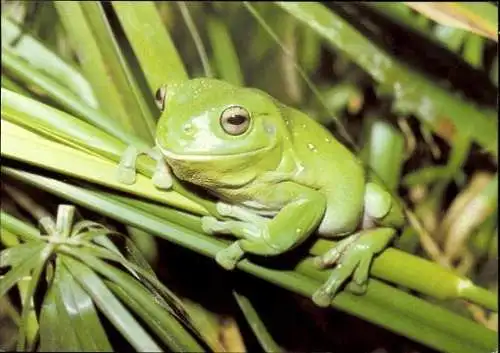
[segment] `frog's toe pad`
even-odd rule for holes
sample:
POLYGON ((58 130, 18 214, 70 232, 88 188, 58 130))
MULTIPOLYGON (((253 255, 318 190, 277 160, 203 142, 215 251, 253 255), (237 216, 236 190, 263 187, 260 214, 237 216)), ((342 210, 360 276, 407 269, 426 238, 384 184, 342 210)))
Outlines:
POLYGON ((224 249, 216 254, 215 260, 220 266, 227 270, 232 270, 236 267, 237 261, 234 260, 229 257, 224 252, 223 253, 224 249))
POLYGON ((201 222, 202 229, 205 233, 210 234, 214 234, 218 228, 218 223, 219 221, 214 217, 208 216, 204 216, 206 217, 202 217, 201 222))
POLYGON ((122 183, 127 185, 131 185, 135 183, 136 179, 136 173, 134 169, 130 168, 126 168, 120 167, 117 172, 117 180, 122 183))
POLYGON ((233 270, 236 266, 239 261, 243 256, 245 252, 241 248, 238 242, 235 242, 228 247, 222 250, 217 253, 215 259, 218 264, 227 270, 233 270))
POLYGON ((312 300, 317 306, 322 307, 327 307, 331 304, 332 298, 332 296, 326 291, 322 288, 320 288, 313 294, 312 299, 312 300))
POLYGON ((223 216, 230 216, 232 213, 232 205, 231 205, 224 203, 220 202, 216 204, 216 209, 219 214, 223 216))
POLYGON ((153 176, 152 181, 155 186, 160 189, 167 190, 165 189, 170 189, 172 186, 172 179, 170 175, 169 174, 155 173, 153 176))
POLYGON ((359 284, 353 281, 351 281, 346 287, 347 290, 351 293, 357 295, 361 295, 366 293, 368 285, 368 281, 365 282, 361 284, 359 284))

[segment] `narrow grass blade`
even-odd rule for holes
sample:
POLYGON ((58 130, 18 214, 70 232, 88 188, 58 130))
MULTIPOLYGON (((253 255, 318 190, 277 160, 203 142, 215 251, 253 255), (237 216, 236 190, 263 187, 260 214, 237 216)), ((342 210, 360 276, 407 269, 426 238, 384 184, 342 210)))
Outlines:
MULTIPOLYGON (((0 297, 4 296, 12 287, 22 279, 30 274, 30 273, 35 267, 39 265, 42 253, 46 246, 45 246, 37 251, 33 250, 33 253, 24 253, 23 259, 18 259, 19 266, 16 266, 12 268, 4 275, 0 284, 0 297)), ((5 267, 3 258, 0 258, 0 264, 2 264, 2 268, 4 265, 5 267)))
MULTIPOLYGON (((81 350, 86 351, 100 352, 105 351, 112 351, 112 347, 102 326, 91 298, 74 279, 59 260, 55 272, 59 271, 59 277, 56 273, 52 286, 56 286, 61 301, 58 306, 58 311, 61 318, 65 317, 68 325, 65 331, 69 333, 70 327, 74 334, 76 339, 81 350)), ((74 345, 68 345, 67 349, 74 347, 74 345)))
POLYGON ((217 14, 209 14, 207 20, 207 33, 210 40, 213 56, 213 61, 216 67, 216 72, 218 73, 218 77, 235 85, 243 85, 244 81, 243 74, 241 70, 237 53, 231 37, 231 34, 222 19, 217 14))
POLYGON ((154 3, 155 2, 145 1, 139 3, 127 1, 111 2, 135 54, 143 70, 150 89, 152 94, 163 84, 184 80, 188 78, 185 68, 171 38, 162 22, 154 3))
MULTIPOLYGON (((81 2, 81 7, 89 26, 95 35, 96 43, 105 59, 108 76, 112 84, 107 86, 107 95, 112 89, 113 94, 120 98, 120 104, 127 114, 117 116, 122 125, 130 127, 129 131, 137 134, 146 141, 152 144, 155 130, 155 122, 145 98, 139 88, 137 83, 130 70, 104 12, 103 5, 96 1, 89 1, 85 2, 81 2)), ((153 101, 153 95, 148 98, 153 101)))
POLYGON ((32 226, 27 224, 13 216, 7 213, 2 210, 0 213, 0 222, 2 227, 15 234, 19 236, 20 239, 26 242, 41 242, 42 240, 40 237, 40 232, 32 227, 32 226))
POLYGON ((277 345, 270 334, 267 330, 264 324, 260 318, 257 312, 250 301, 247 297, 233 290, 233 295, 244 316, 264 351, 268 353, 281 352, 284 350, 277 345))
MULTIPOLYGON (((111 117, 114 121, 124 121, 119 116, 128 116, 129 112, 123 104, 120 94, 114 84, 113 80, 113 76, 108 74, 108 71, 113 72, 114 69, 110 67, 113 63, 109 62, 107 56, 109 52, 103 51, 100 33, 94 32, 92 27, 82 8, 83 3, 77 1, 73 2, 56 1, 54 4, 64 27, 68 35, 70 42, 78 57, 81 66, 87 78, 92 86, 94 92, 100 104, 100 108, 106 115, 111 117)), ((133 117, 129 117, 128 122, 133 117)))
POLYGON ((61 331, 58 325, 59 319, 59 315, 56 301, 57 299, 57 292, 54 286, 50 286, 44 298, 41 309, 40 316, 40 343, 39 350, 42 352, 57 352, 63 344, 64 335, 61 335, 61 331))
POLYGON ((198 214, 207 214, 200 206, 177 193, 172 191, 162 191, 154 187, 149 178, 139 174, 134 185, 125 185, 116 180, 117 164, 107 161, 103 159, 48 140, 8 122, 1 119, 1 126, 1 152, 4 156, 65 174, 123 191, 185 209, 198 214), (79 163, 73 163, 76 159, 79 163))
MULTIPOLYGON (((15 76, 28 83, 37 86, 47 93, 49 97, 66 109, 96 127, 96 130, 102 129, 101 135, 105 132, 130 144, 149 147, 144 141, 132 134, 128 134, 116 121, 111 119, 107 116, 85 104, 82 100, 70 91, 49 77, 40 73, 24 61, 17 57, 7 49, 2 49, 2 64, 6 66, 15 76)), ((39 107, 45 106, 43 103, 28 98, 2 88, 2 101, 6 102, 9 108, 2 107, 2 112, 10 108, 18 111, 36 111, 35 109, 29 110, 30 106, 35 105, 39 107), (24 102, 22 106, 19 101, 24 102)), ((30 115, 39 117, 45 115, 42 113, 31 113, 30 115)), ((57 111, 56 109, 47 106, 45 110, 57 111)), ((59 119, 60 113, 50 119, 59 119)), ((86 124, 80 122, 77 126, 79 127, 86 124)), ((64 127, 60 127, 56 130, 60 130, 64 127)), ((66 129, 67 133, 72 130, 66 129)))
POLYGON ((136 312, 145 318, 154 317, 161 323, 154 327, 161 330, 162 338, 169 347, 174 351, 200 351, 201 348, 191 336, 174 317, 169 312, 164 310, 154 298, 153 294, 148 292, 134 278, 118 269, 107 264, 93 255, 90 251, 86 251, 83 249, 74 249, 64 248, 64 253, 78 259, 100 274, 107 278, 131 296, 133 300, 143 311, 136 312))
POLYGON ((199 346, 192 345, 192 346, 188 348, 183 345, 181 345, 174 339, 172 337, 171 323, 162 315, 162 311, 157 306, 155 307, 154 302, 150 301, 143 302, 139 301, 127 291, 123 288, 115 283, 110 281, 105 281, 108 287, 124 302, 145 321, 150 328, 157 334, 160 339, 174 351, 180 352, 184 351, 197 352, 203 352, 204 350, 199 346))
POLYGON ((133 347, 139 351, 145 351, 162 352, 161 348, 157 345, 151 337, 109 290, 100 278, 87 266, 67 256, 60 255, 64 265, 69 271, 73 277, 92 298, 98 307, 115 326, 133 347))
MULTIPOLYGON (((495 333, 471 321, 428 303, 420 299, 372 279, 367 293, 361 297, 343 291, 332 301, 332 306, 352 314, 440 350, 451 351, 475 352, 493 350, 497 343, 495 333)), ((125 205, 99 197, 86 190, 82 189, 44 177, 3 167, 1 171, 23 181, 105 215, 124 223, 144 229, 149 232, 204 255, 212 257, 227 245, 220 240, 205 236, 125 205)), ((300 272, 308 271, 308 275, 288 270, 278 270, 259 266, 246 259, 238 263, 238 268, 260 278, 309 298, 321 284, 328 271, 319 271, 306 263, 300 272)), ((402 269, 407 266, 403 262, 402 269)), ((400 265, 397 269, 402 270, 400 265)))
POLYGON ((24 262, 38 253, 46 246, 46 243, 40 242, 30 242, 13 246, 3 250, 0 253, 0 267, 8 267, 6 266, 16 267, 20 265, 24 262))
POLYGON ((2 16, 1 21, 2 48, 5 47, 10 49, 13 53, 27 61, 31 66, 49 76, 69 89, 89 106, 96 109, 98 108, 98 103, 95 97, 91 86, 81 73, 72 65, 63 60, 55 53, 49 49, 41 42, 30 34, 24 33, 15 45, 10 44, 21 32, 21 28, 12 21, 2 16))
POLYGON ((439 23, 443 25, 461 28, 489 38, 498 42, 498 10, 495 5, 487 2, 450 2, 436 3, 414 2, 405 2, 406 5, 421 13, 439 23))
POLYGON ((437 85, 426 77, 399 63, 387 53, 375 45, 339 16, 320 3, 277 2, 278 5, 298 20, 312 28, 330 44, 346 54, 377 81, 381 85, 381 89, 395 98, 394 109, 399 112, 411 112, 437 132, 451 122, 461 134, 468 135, 490 152, 497 156, 498 150, 498 124, 493 111, 480 108, 472 102, 457 96, 437 85))

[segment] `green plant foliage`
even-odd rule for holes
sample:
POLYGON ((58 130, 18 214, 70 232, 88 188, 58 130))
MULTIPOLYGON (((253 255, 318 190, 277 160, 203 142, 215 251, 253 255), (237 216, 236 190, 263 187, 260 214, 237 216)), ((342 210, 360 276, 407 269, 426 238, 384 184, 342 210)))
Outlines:
POLYGON ((267 351, 366 351, 428 348, 446 352, 492 352, 497 348, 498 292, 497 250, 498 226, 498 108, 492 91, 498 87, 497 25, 492 3, 455 3, 448 7, 417 8, 410 3, 228 2, 183 2, 75 1, 34 2, 2 1, 1 170, 2 177, 0 239, 0 321, 7 323, 0 338, 0 349, 8 351, 267 351), (156 163, 146 155, 139 156, 134 185, 125 185, 116 180, 118 163, 129 145, 145 150, 153 145, 158 112, 153 98, 160 85, 209 75, 236 84, 260 88, 285 103, 303 111, 337 134, 407 207, 411 221, 394 245, 375 258, 366 295, 341 291, 331 303, 331 310, 312 307, 310 297, 332 271, 315 268, 312 258, 325 252, 336 242, 319 239, 300 246, 294 254, 267 261, 250 257, 240 262, 235 273, 198 263, 214 262, 215 254, 229 243, 229 239, 203 234, 199 216, 216 213, 213 198, 174 179, 172 190, 160 190, 151 183, 156 163), (361 329, 388 330, 397 335, 371 343, 359 339, 359 319, 374 324, 361 329), (312 336, 319 346, 303 346, 294 338, 312 336), (273 312, 284 303, 300 303, 284 308, 285 318, 273 312), (335 309, 358 319, 343 323, 335 309), (332 335, 331 327, 347 326, 343 335, 332 335), (295 315, 305 320, 289 320, 295 315))

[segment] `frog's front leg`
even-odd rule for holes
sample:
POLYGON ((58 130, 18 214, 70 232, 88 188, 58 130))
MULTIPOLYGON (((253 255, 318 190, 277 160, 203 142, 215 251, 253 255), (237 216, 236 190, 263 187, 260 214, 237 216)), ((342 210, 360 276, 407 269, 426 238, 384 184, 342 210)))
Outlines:
POLYGON ((242 221, 229 221, 213 223, 209 218, 204 220, 204 229, 224 233, 230 233, 241 238, 225 249, 220 251, 216 256, 216 261, 226 269, 233 269, 246 252, 266 256, 278 255, 289 250, 303 241, 315 230, 321 221, 326 208, 326 200, 322 194, 314 190, 288 182, 281 184, 275 188, 267 191, 267 200, 271 202, 280 195, 289 197, 289 201, 273 219, 268 220, 262 217, 246 212, 242 212, 242 209, 235 208, 229 216, 245 219, 242 221))
POLYGON ((136 179, 136 167, 137 157, 142 154, 146 154, 156 161, 156 166, 154 174, 152 178, 153 184, 160 189, 169 189, 172 185, 172 178, 169 169, 165 162, 161 153, 157 147, 150 149, 142 149, 135 147, 137 146, 129 145, 122 156, 118 167, 117 176, 118 181, 128 185, 134 184, 136 179))
POLYGON ((348 287, 351 292, 361 294, 366 290, 370 266, 374 256, 386 248, 395 235, 397 227, 403 223, 404 218, 398 206, 392 200, 392 196, 378 185, 373 183, 367 183, 365 194, 363 228, 368 227, 381 226, 376 228, 362 230, 337 243, 335 247, 324 254, 315 258, 315 263, 320 267, 326 267, 337 263, 328 280, 313 296, 313 301, 320 306, 328 306, 344 282, 352 275, 352 281, 348 287))

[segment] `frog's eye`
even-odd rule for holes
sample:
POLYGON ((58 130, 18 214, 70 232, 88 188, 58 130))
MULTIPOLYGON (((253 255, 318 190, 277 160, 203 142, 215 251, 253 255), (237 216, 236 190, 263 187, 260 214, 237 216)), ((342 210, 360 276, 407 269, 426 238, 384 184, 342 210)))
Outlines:
POLYGON ((162 113, 163 112, 165 108, 165 100, 167 92, 166 86, 164 85, 163 85, 156 91, 155 96, 155 103, 162 113))
POLYGON ((220 121, 221 125, 225 132, 231 135, 240 135, 244 133, 248 130, 250 123, 250 116, 249 112, 245 109, 239 106, 233 106, 224 110, 220 117, 220 121))

